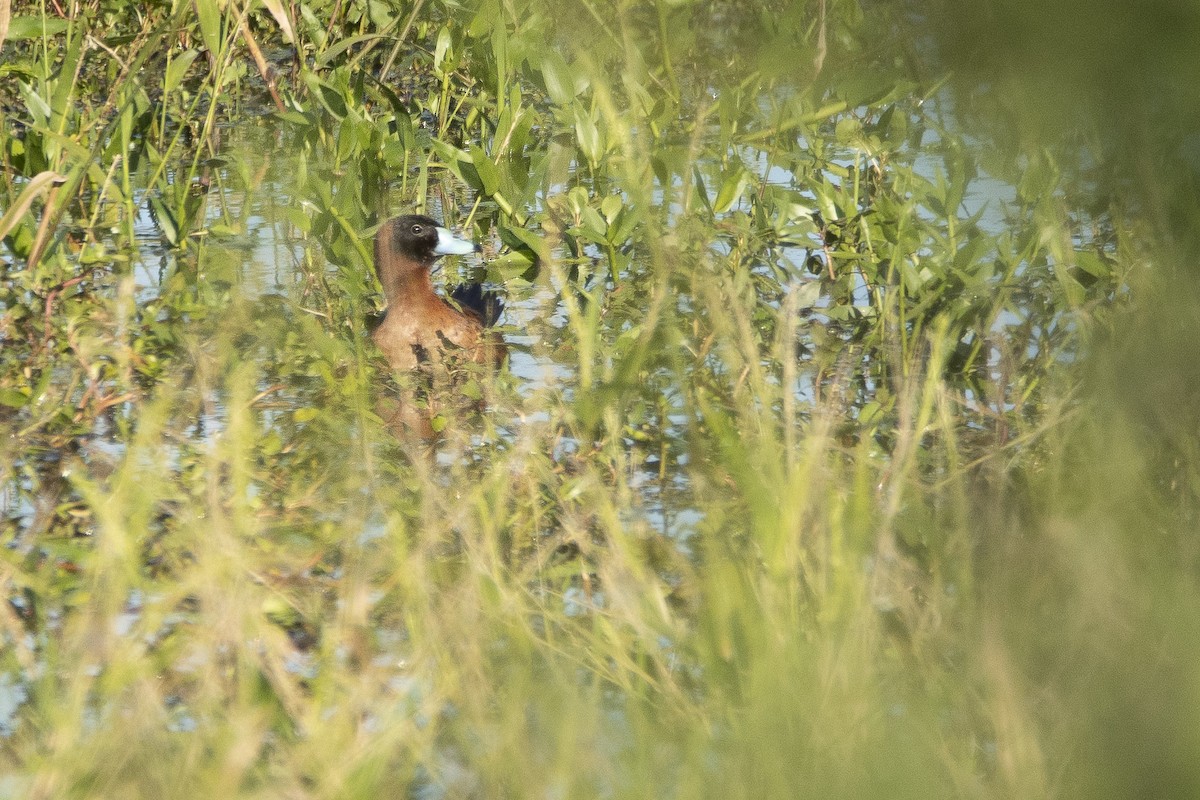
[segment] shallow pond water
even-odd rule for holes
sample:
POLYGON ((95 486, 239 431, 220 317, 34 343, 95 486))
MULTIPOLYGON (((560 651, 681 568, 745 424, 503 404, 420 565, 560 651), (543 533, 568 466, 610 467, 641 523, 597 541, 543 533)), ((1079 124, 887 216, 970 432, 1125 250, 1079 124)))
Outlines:
MULTIPOLYGON (((135 303, 160 307, 165 326, 179 323, 178 313, 170 310, 181 284, 171 276, 187 274, 182 285, 197 283, 220 289, 202 294, 197 311, 220 318, 222 304, 236 298, 238 305, 276 299, 295 314, 314 314, 330 329, 346 324, 313 304, 321 291, 352 290, 348 314, 365 318, 381 309, 373 278, 360 258, 352 264, 297 225, 327 212, 331 190, 345 192, 355 185, 354 164, 324 155, 286 122, 266 116, 221 131, 218 148, 203 168, 198 229, 184 250, 168 246, 148 188, 134 191, 132 230, 136 238, 128 269, 135 303)), ((729 226, 731 233, 706 240, 706 250, 690 257, 747 269, 757 283, 756 298, 764 311, 778 316, 792 295, 801 297, 795 343, 800 354, 829 347, 822 341, 854 338, 839 329, 874 314, 878 288, 863 270, 853 269, 843 290, 822 281, 832 254, 818 223, 829 202, 829 184, 813 185, 790 151, 746 146, 721 151, 719 128, 714 125, 708 146, 691 166, 704 206, 720 203, 716 227, 729 226), (747 246, 745 235, 758 236, 783 231, 777 244, 747 246), (729 158, 736 158, 744 176, 728 168, 729 158), (735 229, 753 218, 748 234, 735 229), (756 194, 739 193, 754 182, 756 194)), ((567 404, 577 400, 579 373, 568 293, 601 298, 644 290, 654 269, 647 250, 627 247, 616 284, 604 262, 613 255, 600 244, 579 240, 574 247, 548 237, 558 269, 491 270, 488 263, 511 246, 492 228, 482 238, 484 256, 442 259, 435 280, 443 286, 481 279, 504 299, 502 330, 510 349, 509 369, 515 395, 553 397, 567 404)), ((670 469, 662 461, 666 448, 630 476, 651 525, 682 542, 704 515, 689 488, 686 397, 661 378, 649 383, 643 401, 658 405, 655 434, 673 450, 670 469)), ((975 173, 965 184, 955 218, 974 219, 979 237, 1002 235, 1016 189, 988 175, 975 173)), ((530 198, 533 209, 553 208, 576 187, 603 184, 583 161, 563 156, 552 138, 547 151, 528 153, 529 160, 552 159, 554 176, 530 198)), ((481 198, 466 184, 443 172, 435 193, 420 192, 424 211, 451 223, 474 219, 481 198)), ((938 134, 929 132, 901 157, 911 163, 912 179, 932 186, 948 180, 938 134)), ((661 224, 669 231, 696 216, 696 199, 679 200, 683 184, 673 180, 669 194, 660 182, 649 197, 653 205, 666 205, 661 224)), ((376 220, 412 209, 410 197, 397 190, 426 178, 426 167, 412 166, 408 173, 394 176, 377 200, 376 220)), ((829 373, 811 361, 791 374, 793 401, 803 407, 813 406, 829 373)), ((847 147, 827 152, 827 167, 856 182, 879 164, 860 149, 847 147)), ((625 304, 601 322, 610 341, 637 329, 639 304, 625 304)), ((191 431, 201 442, 223 430, 223 398, 214 395, 191 431)), ((679 283, 673 310, 681 317, 696 316, 705 301, 679 283)), ((98 429, 89 446, 111 463, 121 458, 115 428, 111 439, 98 429)), ((1017 311, 1003 306, 989 323, 998 338, 1021 323, 1017 311)), ((28 493, 15 490, 8 518, 28 518, 34 513, 28 493)), ((866 376, 851 411, 871 402, 878 378, 866 376)), ((369 219, 351 237, 360 254, 372 251, 369 219)), ((271 414, 308 413, 282 392, 271 414)), ((545 403, 517 411, 525 422, 546 422, 545 403)), ((936 214, 917 202, 911 210, 937 227, 936 214)), ((264 375, 258 392, 278 390, 277 379, 264 375)), ((581 447, 569 434, 557 445, 567 452, 581 447)), ((511 423, 497 421, 513 442, 520 438, 511 423)), ((631 198, 607 188, 620 207, 631 198)), ((1039 357, 1037 343, 1028 343, 1026 356, 1039 357)), ((636 424, 626 444, 636 448, 636 424)), ((365 328, 353 322, 354 336, 363 336, 365 328)), ((118 289, 116 277, 103 291, 118 289)))

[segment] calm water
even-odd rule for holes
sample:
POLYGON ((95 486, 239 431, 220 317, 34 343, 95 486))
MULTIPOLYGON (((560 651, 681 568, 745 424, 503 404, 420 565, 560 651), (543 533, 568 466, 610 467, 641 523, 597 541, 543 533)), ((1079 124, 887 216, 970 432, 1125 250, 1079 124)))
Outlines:
MULTIPOLYGON (((223 234, 208 238, 199 280, 228 282, 232 292, 248 300, 275 296, 294 309, 304 306, 303 290, 311 270, 325 270, 333 279, 340 267, 328 261, 318 241, 309 239, 289 221, 289 214, 317 210, 298 183, 300 155, 289 147, 286 126, 266 116, 223 133, 222 158, 214 161, 205 212, 208 223, 223 234)), ((487 287, 503 295, 506 310, 501 321, 510 352, 509 368, 524 394, 553 393, 569 400, 575 391, 576 371, 571 348, 563 348, 567 318, 562 302, 563 286, 544 268, 533 280, 513 279, 487 287)), ((145 304, 158 298, 166 276, 196 259, 194 246, 180 252, 167 246, 142 194, 137 197, 134 231, 139 243, 131 269, 137 301, 145 304)), ((687 470, 676 468, 665 482, 658 478, 652 465, 633 480, 646 494, 644 508, 656 529, 668 531, 682 543, 699 519, 699 512, 689 504, 687 470)), ((982 212, 980 227, 993 234, 1005 229, 1005 206, 1013 202, 1014 188, 983 173, 971 185, 960 210, 960 217, 982 212)), ((737 153, 750 170, 765 178, 766 184, 787 190, 814 208, 818 205, 812 191, 787 170, 773 165, 765 152, 743 147, 737 153)), ((501 247, 494 233, 481 256, 442 259, 434 279, 444 285, 459 283, 480 272, 501 247)), ((801 291, 816 279, 805 269, 806 248, 784 247, 773 250, 778 263, 762 266, 790 274, 790 291, 801 291)), ((935 134, 924 137, 929 147, 912 155, 916 172, 932 181, 942 168, 935 134)), ((20 492, 8 492, 7 516, 27 518, 35 512, 20 492)), ((120 447, 100 434, 88 446, 112 462, 120 457, 120 447)), ((664 418, 667 437, 682 437, 685 419, 678 407, 664 418)), ((801 370, 794 389, 801 403, 813 400, 812 376, 801 370)), ((221 428, 222 409, 218 405, 214 414, 195 428, 197 436, 211 436, 221 428)), ((437 218, 462 217, 463 212, 445 216, 435 195, 427 211, 437 218)), ((411 211, 396 198, 382 214, 386 216, 411 211)), ((467 210, 473 200, 467 187, 453 200, 467 210)), ((867 287, 859 282, 854 303, 868 306, 867 287)), ((588 180, 573 162, 567 168, 567 179, 588 180)), ((862 155, 847 151, 843 167, 862 162, 862 155)), ((603 252, 591 246, 589 253, 602 265, 603 252)), ((548 192, 564 192, 568 186, 555 181, 548 192)), ((727 213, 749 209, 741 199, 727 213)), ((1010 324, 1015 319, 1007 312, 996 324, 1010 324)), ((604 280, 605 270, 601 265, 591 280, 604 280)), ((544 412, 534 412, 527 421, 537 423, 544 412)), ((370 252, 370 234, 364 231, 364 246, 370 252)), ((819 313, 827 300, 822 298, 815 309, 819 313)), ((692 300, 682 296, 679 301, 684 307, 692 300)))

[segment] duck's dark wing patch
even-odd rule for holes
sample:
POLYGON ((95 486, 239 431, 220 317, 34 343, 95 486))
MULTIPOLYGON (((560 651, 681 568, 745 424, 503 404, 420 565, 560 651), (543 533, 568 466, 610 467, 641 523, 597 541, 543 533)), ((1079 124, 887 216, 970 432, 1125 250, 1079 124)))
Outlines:
POLYGON ((503 312, 504 304, 499 294, 491 290, 485 290, 481 283, 471 283, 457 286, 450 291, 450 298, 465 311, 474 314, 484 325, 489 327, 495 324, 503 312))

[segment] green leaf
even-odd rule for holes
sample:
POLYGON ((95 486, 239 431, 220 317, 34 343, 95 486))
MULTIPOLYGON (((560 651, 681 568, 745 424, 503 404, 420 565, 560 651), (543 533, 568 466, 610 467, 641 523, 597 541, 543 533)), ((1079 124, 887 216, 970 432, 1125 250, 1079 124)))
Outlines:
POLYGON ((222 49, 221 18, 221 11, 216 0, 193 0, 201 33, 201 37, 207 49, 214 54, 220 53, 222 49))
POLYGON ((4 238, 18 223, 30 206, 37 195, 43 190, 55 185, 60 184, 67 180, 66 176, 50 171, 44 171, 33 177, 26 185, 11 207, 0 218, 0 239, 4 238))
POLYGON ((699 165, 693 165, 692 176, 693 174, 693 188, 699 200, 711 214, 713 209, 707 190, 703 175, 700 171, 699 165))
POLYGON ((578 102, 574 107, 574 114, 577 139, 579 148, 593 169, 599 163, 604 153, 601 134, 597 125, 590 115, 578 102))
POLYGON ((1069 270, 1060 264, 1053 272, 1070 306, 1075 307, 1081 305, 1086 299, 1086 291, 1081 283, 1069 274, 1069 270))
POLYGON ((481 181, 483 191, 487 196, 495 195, 500 189, 500 174, 492 160, 484 150, 477 145, 471 145, 469 149, 471 160, 481 181))
POLYGON ((534 256, 530 253, 514 250, 489 260, 487 267, 488 279, 500 282, 504 282, 520 276, 527 272, 535 262, 534 256))
POLYGON ((311 232, 311 219, 307 213, 300 207, 288 205, 281 209, 282 216, 292 225, 302 233, 307 234, 311 232))
POLYGON ((750 173, 739 163, 736 168, 727 173, 720 189, 712 211, 716 213, 722 213, 730 208, 741 196, 750 180, 750 173))
POLYGON ((1074 253, 1075 265, 1084 272, 1098 278, 1108 278, 1111 274, 1111 270, 1098 253, 1088 250, 1079 250, 1074 253))
POLYGON ((27 405, 30 399, 29 396, 19 390, 11 388, 0 389, 0 404, 12 408, 21 408, 27 405))
POLYGON ((340 120, 347 115, 347 105, 339 92, 320 79, 317 75, 311 72, 305 71, 302 77, 311 94, 317 97, 328 112, 340 120))
POLYGON ((207 229, 209 234, 217 238, 231 238, 240 235, 242 231, 238 225, 233 226, 220 223, 211 224, 207 229))
POLYGON ((49 125, 52 114, 50 106, 31 86, 22 81, 19 85, 22 96, 25 101, 27 109, 36 121, 44 125, 49 125))
POLYGON ((567 192, 566 197, 569 207, 572 213, 577 216, 582 213, 583 209, 588 207, 589 198, 587 189, 580 185, 576 185, 567 192))
POLYGON ((175 90, 181 83, 188 69, 200 52, 194 48, 190 48, 174 58, 169 65, 166 71, 163 87, 163 91, 168 93, 175 90))
POLYGON ((498 229, 502 240, 515 250, 524 250, 540 260, 548 260, 550 253, 547 243, 543 238, 523 228, 501 224, 498 229))
POLYGON ((284 9, 281 0, 263 0, 263 4, 268 10, 279 26, 285 40, 289 44, 295 43, 295 35, 290 17, 284 9))
POLYGON ((580 218, 582 230, 586 233, 590 234, 590 238, 597 243, 603 243, 607 241, 606 236, 608 229, 608 224, 595 209, 589 206, 585 206, 581 211, 580 218))
POLYGON ((11 19, 6 40, 11 41, 20 41, 56 35, 65 31, 69 26, 68 20, 48 15, 37 15, 35 16, 19 16, 11 19))
POLYGON ((600 210, 604 217, 610 224, 614 222, 616 216, 624 207, 624 199, 618 195, 608 195, 601 201, 600 210))
POLYGON ((110 253, 103 244, 95 243, 89 243, 82 248, 78 256, 79 263, 83 265, 105 263, 124 262, 128 260, 127 256, 123 254, 110 253))
MULTIPOLYGON (((31 226, 26 224, 18 224, 9 237, 6 242, 14 255, 21 259, 26 259, 30 254, 33 243, 33 234, 31 226)), ((21 315, 25 310, 22 306, 17 306, 9 309, 6 313, 13 315, 21 315)))
POLYGON ((835 128, 835 136, 838 142, 847 143, 852 141, 860 135, 862 128, 862 124, 857 118, 850 116, 842 116, 837 122, 835 128))
POLYGON ((463 170, 463 166, 469 166, 474 172, 474 166, 469 153, 439 139, 433 139, 429 144, 442 161, 445 167, 462 180, 467 181, 463 170))
POLYGON ((610 243, 618 245, 623 244, 632 237, 635 229, 641 221, 641 215, 635 206, 628 206, 623 207, 610 224, 607 236, 610 243))
POLYGON ((439 31, 435 46, 433 66, 435 72, 442 73, 442 65, 452 44, 452 40, 449 26, 445 26, 439 31))
POLYGON ((496 91, 498 100, 504 99, 504 87, 508 80, 510 64, 509 60, 507 28, 502 20, 497 20, 490 38, 497 73, 496 77, 497 81, 496 91))
POLYGON ((335 61, 342 53, 368 41, 377 39, 386 38, 376 33, 371 33, 340 39, 325 50, 315 59, 314 66, 319 69, 335 61))
POLYGON ((543 54, 540 64, 543 79, 551 101, 561 106, 567 106, 578 94, 575 81, 572 75, 572 69, 556 51, 548 50, 543 54))

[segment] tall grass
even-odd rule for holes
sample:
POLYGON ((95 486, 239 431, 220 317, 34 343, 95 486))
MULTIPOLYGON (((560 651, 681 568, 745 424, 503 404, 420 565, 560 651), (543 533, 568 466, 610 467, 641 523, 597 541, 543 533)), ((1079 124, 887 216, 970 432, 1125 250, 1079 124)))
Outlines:
POLYGON ((66 11, 19 6, 6 48, 22 84, 2 91, 21 123, 4 127, 6 271, 0 283, 4 510, 0 624, 0 797, 1168 797, 1192 794, 1197 781, 1194 423, 1186 296, 1162 293, 1155 270, 1185 263, 1186 245, 1127 205, 1087 208, 1068 148, 1032 147, 997 231, 968 205, 978 157, 954 126, 926 110, 939 85, 907 72, 856 6, 761 9, 681 4, 545 5, 204 4, 150 7, 136 20, 100 2, 66 11), (363 330, 374 301, 368 241, 374 224, 401 207, 433 210, 501 251, 487 268, 528 328, 508 327, 514 373, 473 378, 489 409, 452 419, 435 448, 394 436, 375 413, 392 387, 363 330), (270 292, 251 291, 266 229, 282 232, 285 267, 270 292), (221 142, 218 131, 276 99, 283 108, 258 130, 221 142), (279 203, 278 218, 255 228, 256 209, 279 203), (102 19, 115 34, 102 44, 85 32, 102 19), (276 59, 260 85, 255 50, 276 59))

